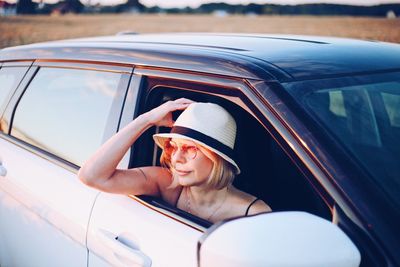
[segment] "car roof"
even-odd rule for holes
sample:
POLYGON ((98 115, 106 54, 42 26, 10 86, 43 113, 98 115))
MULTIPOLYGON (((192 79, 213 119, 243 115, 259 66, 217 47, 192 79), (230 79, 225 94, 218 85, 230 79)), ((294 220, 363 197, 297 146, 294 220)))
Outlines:
POLYGON ((171 33, 167 34, 124 34, 120 35, 66 40, 36 44, 4 49, 0 51, 0 60, 43 59, 85 60, 90 61, 111 62, 147 66, 152 66, 186 70, 255 79, 287 81, 312 79, 360 73, 392 71, 400 69, 400 45, 396 44, 364 40, 314 36, 286 35, 236 34, 201 33, 171 33))

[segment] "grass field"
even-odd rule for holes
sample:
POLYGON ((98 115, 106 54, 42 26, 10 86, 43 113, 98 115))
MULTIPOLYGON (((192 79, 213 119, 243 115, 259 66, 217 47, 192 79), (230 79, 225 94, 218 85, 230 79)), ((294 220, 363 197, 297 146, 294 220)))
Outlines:
POLYGON ((356 38, 400 43, 400 19, 367 18, 363 17, 323 17, 301 16, 260 16, 256 17, 236 16, 217 17, 209 15, 126 15, 76 15, 54 16, 28 16, 0 17, 0 48, 43 41, 102 35, 112 35, 121 31, 132 31, 140 33, 159 32, 225 32, 248 33, 273 33, 319 35, 356 38))

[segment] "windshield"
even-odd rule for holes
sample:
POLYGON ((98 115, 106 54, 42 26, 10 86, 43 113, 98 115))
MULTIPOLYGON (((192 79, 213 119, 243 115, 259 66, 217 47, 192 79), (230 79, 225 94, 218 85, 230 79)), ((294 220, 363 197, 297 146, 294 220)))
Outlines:
POLYGON ((390 73, 392 74, 369 75, 289 83, 285 85, 289 92, 296 100, 323 127, 351 154, 370 175, 387 193, 396 204, 400 206, 400 73, 390 73))

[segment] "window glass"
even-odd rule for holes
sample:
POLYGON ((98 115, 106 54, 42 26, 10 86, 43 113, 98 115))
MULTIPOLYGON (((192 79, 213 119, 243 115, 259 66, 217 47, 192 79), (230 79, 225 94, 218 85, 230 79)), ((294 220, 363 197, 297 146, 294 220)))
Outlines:
POLYGON ((344 101, 342 92, 339 90, 335 91, 335 90, 329 92, 330 103, 330 107, 329 108, 335 115, 343 117, 346 117, 346 111, 344 105, 344 101))
POLYGON ((378 129, 377 123, 373 108, 371 101, 371 97, 366 88, 361 88, 357 86, 351 86, 340 90, 334 89, 332 91, 327 89, 314 92, 308 95, 304 100, 309 108, 321 119, 327 123, 327 127, 336 135, 343 139, 347 139, 352 138, 351 142, 372 146, 381 146, 381 141, 380 132, 378 129))
POLYGON ((400 86, 399 73, 370 75, 321 80, 308 81, 286 84, 289 91, 294 97, 322 127, 326 129, 357 161, 386 192, 394 200, 393 202, 400 206, 400 167, 399 163, 400 153, 400 86))
POLYGON ((12 135, 29 143, 45 150, 79 166, 91 154, 101 145, 105 128, 121 76, 119 73, 103 72, 88 70, 60 69, 55 68, 41 68, 28 87, 17 107, 12 126, 12 135))
POLYGON ((27 70, 27 67, 4 67, 0 69, 0 116, 3 109, 2 108, 8 98, 9 94, 11 93, 13 89, 15 89, 23 77, 27 70))
POLYGON ((399 110, 400 104, 400 94, 383 92, 382 94, 383 102, 384 100, 384 105, 388 114, 390 123, 392 127, 400 127, 400 108, 399 110))

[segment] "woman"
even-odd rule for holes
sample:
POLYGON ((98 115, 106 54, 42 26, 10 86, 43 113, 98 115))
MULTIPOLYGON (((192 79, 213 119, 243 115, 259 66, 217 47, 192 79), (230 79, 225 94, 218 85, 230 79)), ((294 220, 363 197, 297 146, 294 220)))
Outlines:
POLYGON ((229 218, 254 214, 271 211, 270 207, 261 200, 235 188, 232 183, 235 176, 241 172, 232 156, 236 133, 236 124, 232 116, 224 109, 218 105, 210 103, 196 103, 190 100, 182 98, 174 101, 169 101, 138 117, 107 141, 81 168, 78 175, 80 180, 86 184, 106 192, 137 195, 148 195, 160 197, 172 205, 211 222, 215 222, 229 218), (153 166, 123 170, 116 167, 124 155, 141 134, 152 126, 172 127, 171 133, 155 134, 153 137, 157 145, 164 149, 160 160, 163 167, 153 166), (172 112, 178 110, 184 110, 175 123, 172 119, 172 112))

